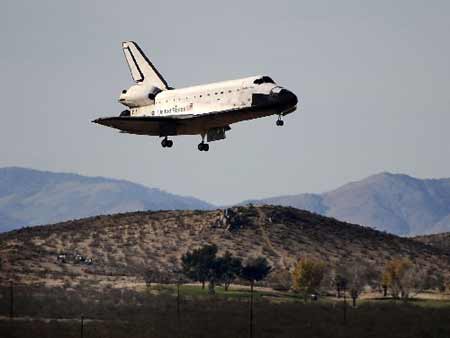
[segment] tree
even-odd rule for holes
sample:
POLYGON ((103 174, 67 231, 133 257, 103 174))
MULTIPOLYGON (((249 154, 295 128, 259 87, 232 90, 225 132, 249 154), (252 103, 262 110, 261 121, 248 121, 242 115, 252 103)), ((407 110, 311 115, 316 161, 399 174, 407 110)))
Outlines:
POLYGON ((209 293, 213 294, 215 293, 214 289, 216 284, 219 282, 223 282, 225 290, 226 291, 228 290, 229 286, 237 277, 240 273, 242 268, 241 258, 233 257, 231 253, 228 250, 222 257, 218 257, 214 259, 211 263, 209 272, 208 276, 209 286, 209 293))
POLYGON ((181 257, 182 265, 182 270, 185 275, 189 278, 194 281, 198 281, 202 283, 202 287, 204 290, 205 283, 211 276, 211 270, 215 263, 216 255, 218 250, 217 245, 213 244, 211 245, 205 245, 201 247, 188 252, 181 257))
POLYGON ((436 273, 436 288, 442 293, 444 293, 446 289, 445 280, 444 276, 440 273, 436 273))
POLYGON ((170 282, 170 279, 168 275, 158 270, 154 270, 150 269, 145 271, 144 275, 144 279, 147 287, 150 287, 152 283, 161 284, 166 284, 170 282))
POLYGON ((343 265, 338 266, 334 272, 334 276, 332 278, 332 282, 334 287, 335 287, 337 295, 337 299, 341 297, 341 292, 345 290, 347 288, 348 280, 348 276, 349 274, 347 269, 346 268, 345 264, 341 264, 343 265))
POLYGON ((383 284, 390 288, 391 294, 394 298, 401 298, 405 299, 409 298, 413 290, 420 290, 426 278, 420 275, 410 260, 406 258, 396 258, 389 261, 386 265, 383 274, 383 284))
POLYGON ((250 282, 251 290, 253 290, 254 282, 262 280, 268 275, 271 270, 271 268, 266 258, 261 256, 256 258, 252 258, 248 260, 241 270, 240 277, 250 282))
POLYGON ((307 299, 308 295, 317 292, 320 286, 325 273, 325 263, 319 260, 311 258, 305 257, 299 260, 296 264, 292 273, 293 284, 293 288, 295 292, 300 292, 304 294, 305 302, 307 299))
POLYGON ((405 300, 420 292, 424 290, 426 276, 425 272, 418 269, 411 263, 411 267, 405 272, 402 279, 401 278, 402 288, 400 294, 401 298, 405 299, 405 300))
POLYGON ((437 271, 433 271, 432 269, 428 269, 425 274, 425 280, 424 278, 423 288, 429 290, 436 289, 441 292, 445 292, 445 279, 442 273, 441 273, 437 271))
POLYGON ((218 282, 223 282, 226 290, 228 290, 229 285, 234 281, 241 271, 242 265, 240 259, 232 256, 232 254, 228 251, 221 257, 216 257, 218 249, 217 246, 213 244, 214 245, 205 245, 202 247, 189 252, 182 256, 182 271, 187 277, 195 281, 200 281, 202 284, 202 288, 204 288, 205 282, 208 281, 208 291, 211 295, 215 293, 215 287, 218 282))
POLYGON ((279 291, 287 291, 291 289, 292 283, 292 279, 289 270, 285 269, 279 269, 271 272, 271 276, 269 282, 273 289, 279 291))
POLYGON ((223 257, 215 257, 210 263, 207 275, 208 285, 208 293, 211 294, 215 294, 215 287, 218 282, 223 280, 226 273, 227 268, 226 263, 223 257))
POLYGON ((353 307, 357 306, 356 305, 356 300, 359 296, 368 282, 369 273, 367 267, 363 262, 359 261, 353 261, 355 262, 350 262, 348 270, 349 274, 348 275, 348 282, 350 294, 353 302, 353 307))
POLYGON ((222 280, 224 284, 224 288, 226 292, 228 289, 231 283, 240 275, 242 268, 242 263, 241 259, 237 257, 233 257, 231 253, 228 250, 221 259, 222 259, 222 263, 224 266, 224 272, 221 277, 222 280))
POLYGON ((383 291, 383 296, 386 297, 387 297, 388 285, 389 287, 390 281, 390 276, 389 274, 386 270, 382 272, 381 279, 381 284, 383 291))

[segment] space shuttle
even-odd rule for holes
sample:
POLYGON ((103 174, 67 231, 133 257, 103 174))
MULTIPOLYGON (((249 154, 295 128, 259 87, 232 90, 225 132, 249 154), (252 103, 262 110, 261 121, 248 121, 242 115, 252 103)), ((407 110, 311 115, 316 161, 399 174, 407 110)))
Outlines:
POLYGON ((231 125, 240 122, 270 116, 276 116, 276 126, 284 126, 283 117, 297 109, 298 100, 295 94, 277 84, 268 75, 261 75, 176 89, 171 87, 135 42, 131 41, 122 42, 122 47, 130 72, 135 84, 129 88, 122 91, 118 99, 120 103, 127 107, 119 116, 105 117, 99 118, 91 122, 117 129, 123 133, 154 136, 162 138, 161 144, 163 148, 171 148, 173 144, 172 137, 179 135, 201 135, 201 141, 198 145, 198 151, 209 151, 209 142, 225 139, 227 132, 231 129, 231 125))

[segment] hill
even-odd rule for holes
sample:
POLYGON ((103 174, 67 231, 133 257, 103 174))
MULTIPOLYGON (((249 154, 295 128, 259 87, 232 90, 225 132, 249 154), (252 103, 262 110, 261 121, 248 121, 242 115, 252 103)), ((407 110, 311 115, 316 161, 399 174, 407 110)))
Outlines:
POLYGON ((450 232, 446 232, 448 233, 444 233, 429 235, 419 236, 413 237, 413 239, 421 242, 438 248, 450 254, 450 232))
POLYGON ((141 280, 148 270, 166 273, 178 268, 180 257, 188 250, 206 243, 216 243, 222 252, 228 250, 243 259, 260 255, 267 256, 275 271, 290 269, 298 258, 305 255, 322 259, 332 268, 352 260, 361 260, 380 272, 387 260, 396 257, 408 257, 421 269, 450 275, 450 265, 449 254, 439 249, 408 238, 404 238, 293 208, 269 206, 255 207, 235 207, 223 210, 201 211, 173 211, 137 212, 88 218, 51 225, 33 227, 0 234, 1 279, 3 283, 10 278, 19 282, 63 284, 68 281, 90 280, 99 286, 101 281, 122 279, 122 283, 141 280), (73 258, 77 254, 93 259, 93 264, 78 264, 73 258), (57 255, 63 253, 67 254, 67 263, 57 262, 57 255))
POLYGON ((40 224, 52 223, 60 221, 103 214, 111 214, 121 212, 143 210, 183 209, 211 209, 211 205, 195 198, 179 196, 162 191, 126 181, 99 177, 89 177, 73 174, 47 172, 15 167, 0 168, 0 232, 11 230, 19 227, 40 224))
POLYGON ((381 173, 356 182, 349 183, 333 191, 320 194, 304 194, 274 197, 265 199, 247 201, 242 204, 251 203, 259 205, 267 204, 289 206, 307 210, 327 216, 334 217, 341 220, 371 226, 380 230, 404 236, 436 233, 450 231, 450 179, 418 179, 406 175, 385 173, 381 173))

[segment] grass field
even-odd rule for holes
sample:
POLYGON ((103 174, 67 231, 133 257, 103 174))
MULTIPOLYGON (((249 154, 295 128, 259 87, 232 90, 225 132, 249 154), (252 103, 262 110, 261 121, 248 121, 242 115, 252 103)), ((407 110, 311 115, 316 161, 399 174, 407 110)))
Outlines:
MULTIPOLYGON (((235 288, 226 292, 219 287, 215 296, 208 295, 207 291, 193 285, 185 285, 180 288, 181 297, 177 306, 176 286, 154 286, 142 291, 108 288, 100 292, 87 288, 58 288, 50 289, 41 287, 17 286, 14 290, 14 319, 9 319, 9 288, 0 289, 0 337, 81 337, 81 315, 85 318, 83 322, 83 337, 228 337, 249 337, 249 293, 247 288, 235 288)), ((261 289, 255 292, 254 315, 254 337, 441 337, 450 338, 450 300, 417 300, 406 302, 380 298, 361 300, 356 308, 346 307, 346 320, 344 321, 344 303, 331 298, 323 298, 318 301, 304 303, 302 297, 291 293, 261 289)))

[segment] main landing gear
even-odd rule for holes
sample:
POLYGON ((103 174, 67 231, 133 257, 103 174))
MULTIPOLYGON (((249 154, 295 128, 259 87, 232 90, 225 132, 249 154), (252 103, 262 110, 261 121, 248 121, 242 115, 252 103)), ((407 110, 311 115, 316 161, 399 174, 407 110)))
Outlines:
POLYGON ((168 139, 166 136, 162 141, 161 144, 163 148, 171 148, 173 145, 173 141, 168 139))
POLYGON ((280 114, 277 121, 276 120, 276 125, 279 126, 283 126, 284 124, 284 120, 283 122, 282 118, 280 114))
POLYGON ((209 144, 202 142, 198 145, 198 150, 201 151, 209 151, 209 144))
POLYGON ((208 144, 204 142, 205 136, 204 134, 200 135, 202 136, 202 142, 198 144, 198 150, 201 151, 207 151, 205 152, 209 151, 209 144, 208 144))

